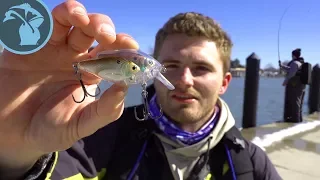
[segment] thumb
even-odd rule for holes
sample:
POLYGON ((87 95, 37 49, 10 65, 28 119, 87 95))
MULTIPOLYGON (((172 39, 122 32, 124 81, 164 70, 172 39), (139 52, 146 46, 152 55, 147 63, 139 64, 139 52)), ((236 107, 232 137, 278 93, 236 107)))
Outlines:
POLYGON ((120 118, 123 112, 124 106, 124 99, 127 93, 128 86, 122 83, 114 83, 110 88, 105 91, 99 99, 86 106, 83 110, 81 117, 79 118, 78 127, 78 135, 82 138, 88 136, 92 134, 99 129, 120 118))

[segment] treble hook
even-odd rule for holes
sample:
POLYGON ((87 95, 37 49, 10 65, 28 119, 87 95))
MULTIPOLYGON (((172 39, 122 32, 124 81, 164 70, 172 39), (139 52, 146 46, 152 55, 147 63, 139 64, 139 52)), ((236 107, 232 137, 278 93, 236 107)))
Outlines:
POLYGON ((150 113, 149 109, 149 105, 147 97, 148 97, 148 93, 146 89, 147 89, 147 83, 143 83, 142 86, 143 89, 141 94, 143 99, 144 108, 143 109, 143 118, 139 118, 137 114, 136 107, 134 109, 135 118, 139 121, 143 121, 148 119, 149 117, 153 119, 159 119, 163 114, 161 106, 160 109, 160 115, 158 116, 154 116, 150 113))
POLYGON ((75 69, 75 73, 79 81, 84 93, 83 99, 80 101, 76 101, 73 95, 72 96, 72 97, 74 101, 74 102, 79 103, 83 102, 84 101, 86 97, 90 96, 91 97, 96 97, 101 93, 101 89, 100 89, 99 85, 97 85, 98 93, 96 95, 92 95, 89 93, 88 92, 86 89, 82 80, 82 75, 79 70, 77 64, 73 64, 73 68, 75 69))

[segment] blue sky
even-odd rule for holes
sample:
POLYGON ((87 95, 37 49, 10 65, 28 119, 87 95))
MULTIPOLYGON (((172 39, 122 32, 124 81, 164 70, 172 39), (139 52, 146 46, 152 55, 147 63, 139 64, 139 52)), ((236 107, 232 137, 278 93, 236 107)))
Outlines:
MULTIPOLYGON (((278 55, 278 50, 277 41, 279 21, 285 9, 292 3, 282 22, 282 27, 280 33, 280 51, 281 59, 288 60, 291 56, 291 50, 295 48, 302 48, 302 52, 305 59, 313 65, 320 62, 320 23, 319 19, 320 15, 320 11, 316 10, 320 8, 320 2, 316 0, 307 0, 303 1, 293 0, 244 0, 240 1, 236 0, 210 0, 164 0, 156 1, 136 0, 132 1, 126 0, 78 0, 87 8, 88 12, 93 12, 107 14, 112 18, 115 25, 117 33, 122 32, 128 33, 136 39, 140 44, 141 50, 146 51, 153 47, 155 34, 162 25, 171 17, 181 12, 196 11, 207 15, 217 20, 230 35, 234 43, 232 58, 239 58, 241 63, 245 63, 245 58, 254 52, 261 58, 261 68, 270 63, 277 67, 278 55)), ((44 0, 51 11, 57 5, 64 1, 61 0, 44 0)))

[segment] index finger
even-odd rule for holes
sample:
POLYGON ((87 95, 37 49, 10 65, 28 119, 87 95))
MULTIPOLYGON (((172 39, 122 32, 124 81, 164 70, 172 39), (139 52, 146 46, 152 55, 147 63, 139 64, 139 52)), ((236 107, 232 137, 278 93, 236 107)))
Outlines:
POLYGON ((87 12, 84 6, 80 3, 76 1, 67 1, 62 3, 55 7, 52 11, 53 20, 54 24, 53 28, 53 32, 50 40, 49 43, 54 45, 58 45, 66 42, 67 37, 70 30, 72 26, 77 27, 83 27, 87 26, 90 22, 90 20, 87 14, 87 12))

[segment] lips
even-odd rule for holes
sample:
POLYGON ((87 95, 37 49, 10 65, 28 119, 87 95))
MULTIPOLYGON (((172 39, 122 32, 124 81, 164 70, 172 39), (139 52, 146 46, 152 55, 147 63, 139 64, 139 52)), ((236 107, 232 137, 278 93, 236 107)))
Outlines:
POLYGON ((187 94, 174 94, 173 97, 175 97, 185 99, 193 99, 195 98, 191 95, 187 94))
POLYGON ((171 97, 176 101, 180 103, 184 103, 182 104, 188 103, 186 104, 192 103, 196 100, 195 96, 191 95, 193 94, 183 93, 179 93, 175 92, 177 93, 173 93, 171 97))

